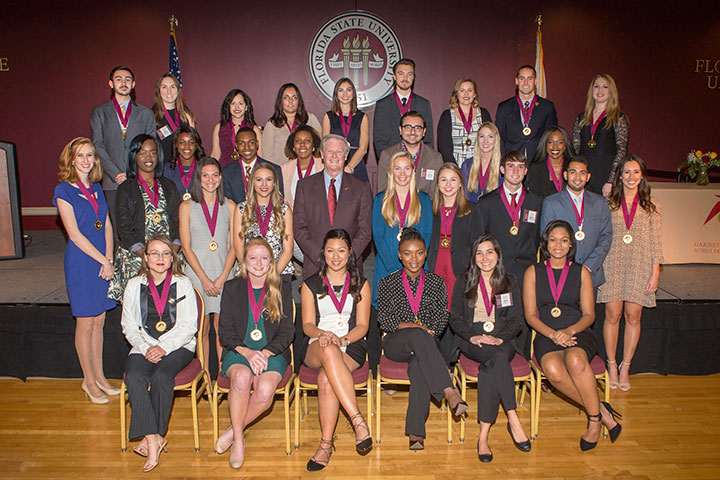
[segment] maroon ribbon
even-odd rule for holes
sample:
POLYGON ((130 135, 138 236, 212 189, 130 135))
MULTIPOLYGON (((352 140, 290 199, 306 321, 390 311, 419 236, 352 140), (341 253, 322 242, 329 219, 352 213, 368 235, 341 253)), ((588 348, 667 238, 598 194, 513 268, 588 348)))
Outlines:
MULTIPOLYGON (((414 170, 417 170, 418 165, 420 156, 422 149, 423 144, 421 141, 418 145, 418 150, 416 154, 410 156, 413 158, 414 164, 414 170)), ((409 153, 404 141, 401 144, 403 150, 409 153)))
POLYGON ((217 198, 216 198, 213 209, 212 216, 210 213, 207 205, 204 200, 200 203, 212 238, 214 236, 218 217, 219 207, 219 202, 217 198))
POLYGON ((522 188, 520 188, 520 196, 515 209, 513 209, 507 199, 507 196, 505 192, 504 185, 500 185, 500 196, 505 208, 509 215, 513 223, 513 225, 518 226, 519 224, 519 215, 525 196, 525 190, 522 188))
POLYGON ((181 181, 186 191, 188 191, 196 165, 196 160, 194 157, 192 163, 187 173, 185 173, 184 168, 182 164, 178 158, 178 165, 181 181))
POLYGON ((628 231, 629 231, 633 223, 637 208, 639 200, 639 195, 636 194, 632 204, 631 210, 628 212, 627 204, 626 203, 624 193, 622 199, 621 205, 622 203, 622 210, 625 223, 628 231))
POLYGON ((532 99, 530 100, 529 105, 526 110, 523 102, 518 94, 516 97, 517 101, 520 106, 524 126, 528 126, 536 103, 537 95, 534 95, 532 99))
POLYGON ((347 117, 347 124, 341 109, 338 113, 339 118, 342 132, 343 136, 347 139, 349 134, 353 116, 352 108, 347 117))
POLYGON ((175 132, 179 126, 180 125, 179 116, 177 109, 175 109, 174 116, 174 122, 173 120, 170 116, 168 110, 164 107, 163 106, 163 111, 165 119, 167 120, 168 124, 172 131, 173 132, 175 132))
POLYGON ((162 318, 163 313, 168 299, 172 276, 171 268, 169 268, 166 273, 161 297, 152 277, 148 275, 148 280, 149 288, 155 304, 155 307, 159 317, 162 318))
POLYGON ((296 120, 294 118, 292 126, 292 128, 286 120, 285 124, 288 128, 291 133, 296 129, 298 125, 296 120))
POLYGON ((259 321, 262 314, 262 308, 264 303, 264 299, 266 291, 266 283, 264 283, 261 291, 260 298, 256 301, 253 289, 249 275, 248 276, 247 282, 248 294, 248 299, 256 329, 259 321))
POLYGON ((473 115, 472 106, 471 105, 470 110, 468 118, 466 118, 460 106, 458 106, 458 112, 466 132, 469 135, 471 132, 473 119, 474 119, 473 115))
POLYGON ((97 200, 94 195, 95 195, 91 183, 89 189, 84 186, 84 185, 81 181, 76 184, 91 205, 97 217, 99 214, 99 205, 97 200))
POLYGON ((481 275, 479 283, 482 295, 483 303, 484 303, 485 309, 487 316, 490 316, 493 310, 494 305, 491 299, 493 298, 492 291, 489 296, 484 280, 481 275))
POLYGON ((413 97, 413 94, 412 91, 408 97, 405 107, 403 107, 402 103, 399 96, 398 97, 397 91, 394 91, 393 94, 396 101, 398 107, 400 111, 401 115, 403 115, 409 111, 410 109, 413 97))
POLYGON ((406 273, 403 269, 402 276, 402 281, 405 293, 412 312, 417 318, 424 288, 424 282, 425 278, 424 269, 421 269, 418 286, 415 297, 413 295, 410 286, 408 278, 406 273))
POLYGON ((482 167, 481 163, 479 170, 478 178, 478 182, 480 189, 479 189, 481 194, 484 195, 487 184, 489 179, 490 167, 490 163, 483 174, 482 167))
POLYGON ((132 101, 129 101, 128 104, 127 109, 124 115, 123 114, 120 105, 115 97, 112 98, 114 106, 123 128, 126 132, 128 125, 132 107, 132 101))
POLYGON ((556 284, 554 274, 549 260, 546 261, 546 271, 552 295, 555 301, 556 305, 558 302, 566 282, 569 270, 569 262, 567 258, 566 259, 559 280, 556 284))
POLYGON ((299 159, 297 159, 296 168, 297 168, 298 180, 300 180, 310 175, 313 169, 314 163, 314 156, 312 156, 309 164, 306 170, 304 176, 303 174, 300 166, 299 159))
POLYGON ((570 194, 569 192, 568 192, 575 214, 578 228, 581 229, 583 224, 584 218, 584 193, 583 196, 581 208, 581 209, 578 213, 578 210, 574 200, 570 194))
POLYGON ((153 190, 151 190, 149 186, 146 182, 142 177, 143 176, 138 175, 137 178, 139 183, 149 198, 153 206, 157 209, 159 202, 159 188, 157 178, 152 179, 154 183, 153 186, 153 190))
POLYGON ((263 237, 266 237, 269 226, 270 221, 272 214, 272 209, 273 207, 271 199, 268 204, 266 210, 264 218, 263 216, 259 204, 256 204, 256 216, 260 232, 263 237))
POLYGON ((445 235, 450 235, 452 228, 454 218, 457 208, 457 204, 451 208, 446 207, 442 204, 440 208, 441 212, 441 233, 445 235))
POLYGON ((327 274, 324 278, 324 282, 328 289, 329 296, 336 309, 338 313, 342 313, 346 300, 348 295, 351 277, 349 272, 347 272, 341 296, 342 297, 338 300, 336 296, 332 285, 328 279, 327 274))
POLYGON ((558 176, 556 174, 553 166, 549 156, 547 157, 546 158, 546 164, 553 182, 557 191, 560 192, 562 189, 562 182, 558 176))
POLYGON ((606 112, 604 111, 603 111, 597 120, 593 121, 590 127, 591 138, 594 138, 594 135, 600 123, 606 116, 606 112))
POLYGON ((396 209, 397 208, 399 220, 399 227, 404 229, 408 212, 409 210, 411 193, 409 191, 402 207, 401 207, 399 199, 397 192, 395 194, 396 209))

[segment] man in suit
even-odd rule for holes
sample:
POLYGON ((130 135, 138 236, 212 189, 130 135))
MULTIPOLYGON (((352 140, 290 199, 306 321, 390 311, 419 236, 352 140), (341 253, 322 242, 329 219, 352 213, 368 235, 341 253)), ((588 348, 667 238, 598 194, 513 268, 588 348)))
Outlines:
POLYGON ((412 156, 415 163, 415 175, 417 189, 425 192, 432 197, 436 182, 436 177, 443 162, 441 154, 429 145, 422 144, 427 130, 427 126, 421 114, 412 109, 402 116, 399 123, 399 134, 402 141, 382 151, 378 162, 377 189, 379 193, 387 188, 387 172, 392 154, 402 150, 406 151, 412 156))
MULTIPOLYGON (((479 198, 476 206, 473 210, 471 237, 471 243, 482 234, 492 234, 501 245, 505 269, 519 279, 521 287, 525 271, 528 267, 536 262, 540 233, 540 215, 542 204, 542 198, 535 194, 524 189, 523 180, 527 171, 527 158, 520 151, 510 151, 501 158, 500 171, 504 178, 503 184, 497 189, 479 198)), ((530 354, 530 332, 525 324, 519 335, 518 346, 527 359, 530 354)))
MULTIPOLYGON (((98 153, 103 171, 102 187, 105 194, 112 222, 117 225, 115 213, 115 202, 117 187, 126 179, 127 159, 128 149, 133 139, 140 134, 156 135, 154 116, 150 109, 136 103, 132 98, 135 85, 134 75, 130 68, 123 66, 118 66, 111 70, 108 84, 112 90, 112 99, 93 108, 91 115, 91 133, 93 143, 98 153)), ((116 233, 118 229, 112 229, 116 233)))
POLYGON ((529 65, 523 65, 518 69, 515 80, 516 86, 516 95, 500 103, 496 115, 496 125, 499 131, 502 142, 502 154, 515 150, 520 150, 529 159, 533 159, 541 136, 547 128, 557 125, 557 115, 553 102, 538 96, 536 92, 536 73, 534 67, 529 65))
POLYGON ((541 226, 542 230, 551 220, 565 220, 574 228, 577 246, 575 261, 585 266, 591 273, 595 290, 606 281, 602 264, 611 246, 613 230, 610 211, 604 196, 585 190, 590 177, 587 160, 582 157, 576 157, 567 164, 563 173, 567 185, 566 189, 544 198, 541 219, 541 226))
POLYGON ((399 123, 402 115, 411 110, 418 112, 430 127, 423 141, 429 146, 433 146, 433 123, 430 102, 413 91, 415 78, 415 62, 408 58, 402 58, 393 67, 393 73, 394 87, 393 92, 382 99, 376 102, 373 125, 373 141, 377 158, 386 149, 397 142, 396 127, 399 123))
POLYGON ((224 167, 223 172, 223 184, 225 196, 231 199, 237 204, 246 200, 247 183, 250 177, 250 174, 257 163, 263 163, 271 165, 275 171, 280 192, 284 195, 283 175, 279 166, 257 156, 259 145, 255 131, 250 127, 241 127, 236 134, 236 147, 240 158, 224 167))

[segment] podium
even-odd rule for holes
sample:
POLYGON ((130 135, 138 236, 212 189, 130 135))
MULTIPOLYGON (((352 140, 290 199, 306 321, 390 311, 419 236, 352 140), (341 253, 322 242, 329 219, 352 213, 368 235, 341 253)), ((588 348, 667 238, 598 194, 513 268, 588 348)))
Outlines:
POLYGON ((24 257, 24 248, 19 197, 19 189, 15 148, 14 144, 0 142, 0 260, 20 258, 24 257))

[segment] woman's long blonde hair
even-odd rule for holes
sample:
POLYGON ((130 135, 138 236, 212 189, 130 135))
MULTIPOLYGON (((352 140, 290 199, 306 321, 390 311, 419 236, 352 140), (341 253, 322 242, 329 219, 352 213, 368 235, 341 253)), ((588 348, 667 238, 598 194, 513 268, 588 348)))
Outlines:
POLYGON ((585 109, 583 116, 579 124, 581 128, 587 125, 591 125, 593 120, 593 111, 595 106, 595 102, 593 96, 593 86, 597 79, 602 78, 608 82, 609 90, 608 100, 605 111, 606 117, 606 121, 603 128, 608 129, 615 126, 618 123, 621 111, 619 105, 619 95, 617 87, 613 77, 608 74, 604 73, 595 76, 590 83, 587 93, 585 109))
POLYGON ((99 182, 102 180, 103 172, 100 162, 100 158, 96 150, 94 145, 90 139, 85 137, 76 137, 65 146, 62 151, 59 158, 58 163, 59 170, 57 176, 59 181, 66 181, 69 183, 75 183, 79 181, 78 175, 74 165, 74 161, 80 148, 84 145, 90 145, 94 158, 93 166, 88 175, 88 181, 91 183, 99 182))
POLYGON ((276 261, 271 247, 267 241, 261 237, 256 237, 249 240, 245 246, 243 260, 240 264, 238 277, 246 279, 248 276, 246 264, 246 257, 251 247, 258 245, 263 247, 268 251, 270 258, 270 267, 266 279, 267 286, 263 304, 263 309, 267 312, 270 322, 277 322, 284 314, 282 306, 282 297, 280 287, 281 279, 276 267, 276 261))
POLYGON ((274 219, 274 230, 279 233, 280 237, 284 240, 288 236, 285 230, 285 223, 282 208, 284 199, 279 190, 277 174, 274 168, 270 164, 257 162, 252 170, 248 181, 248 185, 245 208, 242 215, 240 234, 240 241, 245 242, 251 225, 261 219, 256 219, 256 213, 257 199, 254 184, 254 180, 259 170, 266 170, 271 172, 274 180, 273 189, 270 197, 272 202, 272 215, 274 219))
POLYGON ((470 206, 468 201, 463 183, 463 177, 460 169, 455 162, 446 162, 438 169, 435 182, 435 189, 432 202, 434 215, 438 215, 441 209, 440 208, 443 204, 443 197, 439 187, 439 180, 441 173, 445 170, 452 170, 457 176, 459 180, 459 189, 456 195, 455 201, 455 205, 457 208, 457 216, 462 217, 470 212, 470 206))
POLYGON ((387 185, 383 200, 381 212, 388 226, 392 227, 399 224, 399 216, 395 200, 396 190, 393 173, 394 166, 397 159, 405 157, 409 160, 412 167, 412 171, 409 188, 410 202, 408 213, 406 219, 405 228, 414 225, 420 221, 421 213, 421 208, 418 193, 416 187, 414 161, 412 157, 408 152, 402 150, 392 155, 387 171, 387 185))
POLYGON ((479 175, 481 167, 481 151, 479 145, 479 136, 480 132, 483 128, 487 128, 491 130, 495 137, 495 142, 490 163, 488 167, 490 170, 488 180, 486 187, 486 192, 492 191, 498 188, 499 176, 499 171, 501 155, 501 140, 499 132, 495 124, 491 122, 485 122, 481 124, 476 135, 476 140, 474 150, 473 161, 468 173, 467 186, 467 190, 472 193, 477 193, 479 189, 479 175))

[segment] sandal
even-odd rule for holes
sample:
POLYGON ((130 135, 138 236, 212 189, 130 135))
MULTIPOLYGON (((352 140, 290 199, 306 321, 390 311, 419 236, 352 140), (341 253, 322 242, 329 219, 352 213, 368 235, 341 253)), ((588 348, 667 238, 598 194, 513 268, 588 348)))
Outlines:
POLYGON ((619 375, 616 360, 607 360, 607 367, 609 379, 608 381, 608 385, 610 389, 617 389, 618 387, 618 382, 617 380, 613 381, 612 378, 611 372, 613 372, 614 371, 616 375, 619 375), (611 368, 611 364, 615 366, 611 368))
POLYGON ((327 465, 332 454, 335 449, 334 444, 335 437, 333 437, 329 440, 321 439, 320 444, 316 453, 307 463, 306 467, 308 471, 318 471, 324 469, 327 465), (324 464, 317 461, 316 456, 318 452, 322 452, 328 457, 324 464))
POLYGON ((136 454, 142 457, 147 457, 148 454, 147 449, 147 443, 144 438, 131 450, 136 454))
POLYGON ((361 413, 359 412, 349 418, 357 436, 357 428, 363 428, 366 430, 367 434, 360 442, 356 442, 356 450, 360 455, 364 455, 371 451, 373 446, 369 428, 361 413), (354 419, 359 418, 358 422, 354 424, 354 419))
POLYGON ((166 451, 167 440, 164 440, 160 442, 148 442, 148 459, 144 465, 142 470, 145 474, 151 471, 159 464, 159 457, 161 452, 166 451), (158 445, 159 443, 159 450, 158 448, 157 458, 153 462, 149 457, 150 450, 149 449, 151 445, 158 445))
POLYGON ((629 368, 631 364, 632 363, 628 362, 622 361, 619 366, 619 370, 623 368, 623 366, 627 366, 628 368, 628 381, 625 383, 619 383, 618 386, 619 390, 624 391, 628 391, 632 388, 631 387, 629 379, 629 368))

